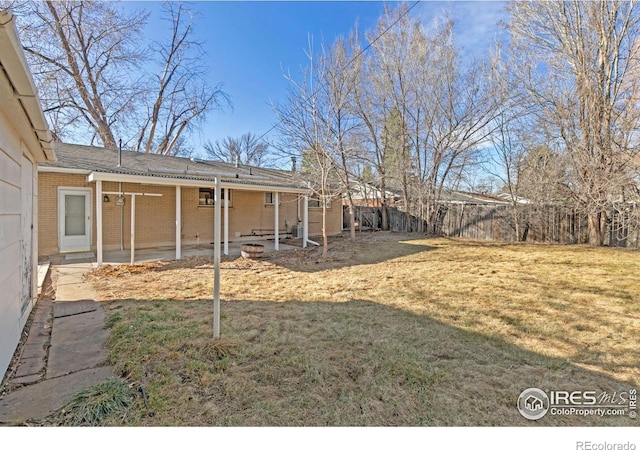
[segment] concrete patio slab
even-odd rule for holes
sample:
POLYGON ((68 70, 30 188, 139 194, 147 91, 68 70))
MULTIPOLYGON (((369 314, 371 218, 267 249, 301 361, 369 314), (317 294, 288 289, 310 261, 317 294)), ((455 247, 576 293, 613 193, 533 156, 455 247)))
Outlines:
POLYGON ((49 379, 100 365, 107 359, 105 344, 109 332, 104 328, 105 312, 101 307, 97 307, 95 310, 79 314, 54 319, 47 369, 45 378, 49 379))
POLYGON ((54 303, 54 310, 53 315, 54 319, 75 315, 95 311, 98 307, 95 301, 91 300, 80 300, 78 301, 58 301, 54 303))
POLYGON ((42 287, 44 283, 44 281, 49 271, 50 266, 50 262, 45 262, 43 263, 38 265, 37 276, 37 291, 38 295, 40 295, 42 290, 42 287))
POLYGON ((57 276, 56 293, 56 301, 62 301, 95 300, 97 297, 97 293, 89 283, 84 282, 83 275, 94 268, 93 264, 89 262, 84 262, 80 263, 66 264, 56 267, 57 276))

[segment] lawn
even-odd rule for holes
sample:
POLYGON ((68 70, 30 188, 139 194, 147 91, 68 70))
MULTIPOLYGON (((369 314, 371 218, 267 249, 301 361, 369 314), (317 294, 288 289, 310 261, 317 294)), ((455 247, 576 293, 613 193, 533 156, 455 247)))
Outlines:
POLYGON ((110 330, 110 359, 120 375, 142 391, 124 417, 112 417, 103 423, 110 425, 349 426, 556 426, 637 425, 627 417, 546 416, 535 423, 522 418, 514 405, 523 389, 625 391, 640 385, 640 252, 617 249, 433 239, 378 233, 362 235, 355 245, 340 237, 332 241, 329 257, 322 259, 317 249, 282 252, 259 261, 228 259, 221 264, 221 340, 212 340, 212 263, 203 258, 132 266, 102 267, 88 276, 105 302, 110 330))

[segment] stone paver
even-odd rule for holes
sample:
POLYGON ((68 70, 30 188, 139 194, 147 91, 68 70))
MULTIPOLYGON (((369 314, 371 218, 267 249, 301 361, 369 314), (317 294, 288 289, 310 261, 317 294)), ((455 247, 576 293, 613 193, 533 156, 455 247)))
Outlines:
POLYGON ((25 344, 23 348, 22 355, 22 359, 28 359, 39 358, 44 359, 47 355, 47 351, 46 347, 48 343, 41 344, 25 344))
POLYGON ((54 305, 54 311, 53 313, 54 319, 95 311, 98 307, 97 303, 92 300, 79 300, 77 301, 68 301, 56 302, 54 305))
POLYGON ((60 265, 56 267, 57 271, 56 298, 57 301, 95 300, 97 297, 97 293, 89 283, 85 283, 83 279, 83 274, 93 269, 93 263, 76 263, 60 265))
POLYGON ((41 420, 71 400, 76 393, 83 389, 106 381, 114 376, 112 367, 106 366, 81 371, 65 376, 44 381, 20 388, 0 399, 0 422, 6 422, 34 420, 41 420))
POLYGON ((54 323, 47 367, 46 378, 54 378, 66 374, 86 369, 103 363, 107 357, 105 346, 108 332, 104 327, 105 311, 99 307, 93 311, 54 319, 54 323))
POLYGON ((45 360, 42 358, 37 358, 29 358, 28 359, 22 358, 19 366, 16 371, 16 376, 21 377, 33 375, 37 375, 44 371, 45 367, 45 360))
POLYGON ((55 303, 52 299, 41 297, 37 302, 28 332, 28 336, 22 348, 19 363, 12 379, 7 383, 15 389, 0 399, 0 423, 8 424, 41 420, 71 400, 76 393, 87 387, 99 384, 114 376, 113 367, 105 365, 107 354, 105 346, 108 333, 104 326, 105 312, 95 300, 97 296, 95 290, 83 280, 83 274, 94 267, 90 262, 75 262, 55 267, 53 274, 56 288, 55 303))
POLYGON ((14 376, 11 380, 11 386, 19 386, 28 384, 32 384, 38 381, 42 380, 44 374, 40 373, 30 375, 22 376, 14 376))

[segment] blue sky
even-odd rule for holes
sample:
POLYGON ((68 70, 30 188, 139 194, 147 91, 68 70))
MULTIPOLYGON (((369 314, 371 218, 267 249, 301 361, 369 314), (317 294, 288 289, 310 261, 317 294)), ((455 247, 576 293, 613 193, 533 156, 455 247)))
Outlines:
MULTIPOLYGON (((295 76, 301 67, 307 64, 305 51, 308 47, 308 36, 313 36, 316 48, 322 40, 330 44, 339 35, 348 35, 357 22, 361 31, 373 28, 385 5, 377 1, 199 1, 191 5, 201 13, 195 27, 198 38, 203 41, 210 69, 209 80, 212 84, 222 83, 224 91, 230 96, 233 108, 211 113, 200 135, 193 136, 192 143, 197 152, 205 142, 250 132, 261 136, 277 122, 271 104, 286 99, 287 82, 283 74, 289 69, 295 76)), ((446 9, 454 20, 457 41, 468 57, 484 55, 500 29, 495 25, 505 17, 503 1, 422 1, 411 10, 411 15, 427 25, 446 9)), ((127 7, 149 9, 152 15, 146 34, 155 39, 162 30, 162 22, 158 20, 161 2, 145 1, 141 2, 127 2, 127 7)), ((274 138, 273 132, 265 137, 274 138)))

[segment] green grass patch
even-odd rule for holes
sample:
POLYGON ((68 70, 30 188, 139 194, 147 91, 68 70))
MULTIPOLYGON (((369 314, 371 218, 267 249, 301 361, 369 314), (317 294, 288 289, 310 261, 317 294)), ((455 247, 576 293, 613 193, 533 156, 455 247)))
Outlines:
POLYGON ((60 426, 97 426, 106 423, 117 423, 126 420, 125 414, 133 403, 136 394, 125 381, 119 378, 114 378, 104 383, 84 389, 77 394, 58 414, 55 419, 60 426))

